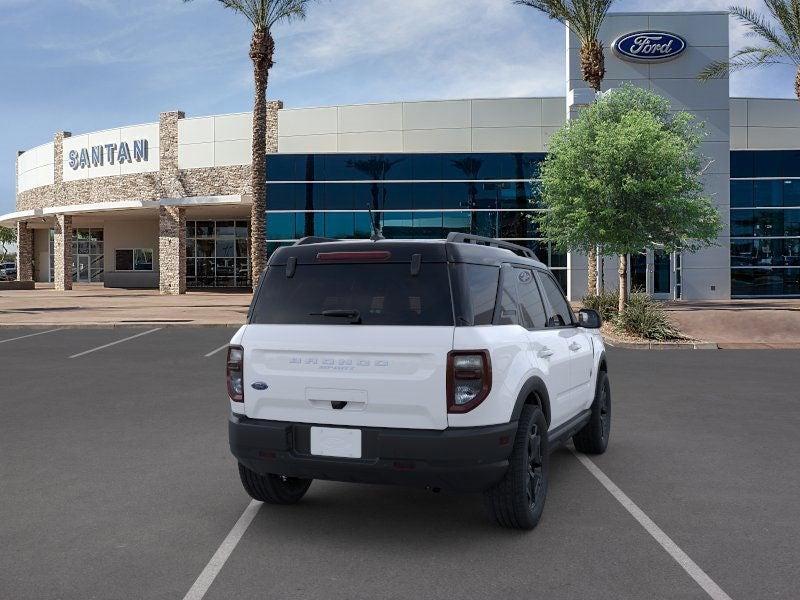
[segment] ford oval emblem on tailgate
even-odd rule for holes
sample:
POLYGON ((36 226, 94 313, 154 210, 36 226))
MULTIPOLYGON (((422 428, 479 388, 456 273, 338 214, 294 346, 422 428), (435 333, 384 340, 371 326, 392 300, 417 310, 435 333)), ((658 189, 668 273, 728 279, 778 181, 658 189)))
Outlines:
POLYGON ((253 383, 252 382, 251 386, 253 389, 260 390, 262 391, 267 389, 268 385, 267 384, 263 382, 258 381, 253 383))

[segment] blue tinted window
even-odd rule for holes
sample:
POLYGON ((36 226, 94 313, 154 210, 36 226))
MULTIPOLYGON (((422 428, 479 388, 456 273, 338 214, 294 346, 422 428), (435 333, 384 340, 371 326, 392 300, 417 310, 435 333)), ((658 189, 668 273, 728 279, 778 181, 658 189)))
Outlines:
POLYGON ((267 210, 295 210, 297 207, 297 199, 299 191, 297 184, 269 184, 266 189, 266 202, 267 210))
POLYGON ((736 210, 731 212, 731 236, 738 236, 749 237, 753 235, 753 210, 736 210))
POLYGON ((266 216, 267 239, 271 239, 288 240, 295 239, 295 215, 292 213, 268 213, 266 216))
POLYGON ((752 207, 754 200, 754 185, 753 181, 731 181, 731 207, 752 207))
POLYGON ((422 154, 411 156, 412 172, 412 179, 435 180, 442 179, 442 156, 435 154, 422 154))
POLYGON ((274 155, 268 155, 266 160, 267 176, 267 181, 296 181, 295 167, 299 157, 295 155, 286 155, 276 154, 274 155))
POLYGON ((782 163, 782 169, 781 176, 788 177, 796 177, 800 176, 800 150, 787 150, 781 152, 783 158, 782 163))
POLYGON ((443 226, 446 232, 452 232, 469 233, 471 230, 472 214, 468 211, 461 212, 445 212, 443 216, 443 226))
POLYGON ((413 217, 411 212, 392 213, 386 212, 383 215, 383 226, 385 237, 393 239, 407 239, 415 237, 413 227, 413 217))
POLYGON ((322 210, 325 206, 325 196, 326 184, 307 183, 298 185, 298 196, 296 199, 296 205, 298 210, 322 210))
POLYGON ((783 190, 783 206, 790 207, 800 207, 800 180, 788 180, 784 181, 783 190))
POLYGON ((391 183, 382 185, 385 201, 385 209, 404 210, 408 210, 414 206, 414 196, 415 192, 419 186, 424 187, 426 184, 391 183))
POLYGON ((355 224, 354 237, 356 238, 365 239, 371 236, 372 232, 369 213, 359 212, 354 214, 355 224))
MULTIPOLYGON (((412 202, 411 206, 416 209, 439 209, 443 207, 442 190, 443 183, 415 183, 412 187, 412 202)), ((399 208, 407 208, 407 205, 399 208)))
POLYGON ((324 225, 325 213, 317 212, 299 212, 295 214, 295 235, 298 239, 303 237, 312 236, 316 236, 325 237, 325 229, 324 225))
POLYGON ((777 180, 760 180, 754 182, 754 205, 758 207, 761 206, 783 206, 783 181, 777 180))
POLYGON ((779 151, 760 151, 754 153, 755 158, 754 175, 757 177, 778 177, 782 175, 783 152, 779 151))
POLYGON ((443 208, 450 209, 468 208, 469 204, 469 184, 463 183, 441 183, 442 205, 443 208))
POLYGON ((442 174, 441 178, 447 180, 469 180, 476 179, 478 174, 482 168, 482 161, 478 158, 470 154, 456 153, 448 154, 442 156, 442 174))
POLYGON ((413 225, 415 237, 438 239, 447 237, 443 230, 443 214, 440 212, 416 212, 412 214, 413 221, 413 225))
POLYGON ((344 239, 354 237, 354 217, 353 213, 346 212, 344 213, 325 213, 325 237, 344 239))
POLYGON ((472 215, 472 229, 471 233, 482 236, 499 238, 500 236, 498 213, 491 211, 486 211, 482 212, 474 212, 472 215))
POLYGON ((796 295, 800 294, 800 269, 733 269, 731 273, 732 287, 732 296, 765 296, 796 295))
MULTIPOLYGON (((354 186, 363 184, 337 183, 329 183, 325 185, 325 195, 324 204, 326 210, 352 210, 354 207, 354 186)), ((363 205, 359 209, 365 208, 363 205)))
POLYGON ((731 166, 731 177, 736 178, 742 178, 753 177, 754 171, 754 152, 748 151, 733 151, 730 156, 731 166))
POLYGON ((788 236, 800 236, 800 210, 783 210, 784 224, 783 235, 788 236))

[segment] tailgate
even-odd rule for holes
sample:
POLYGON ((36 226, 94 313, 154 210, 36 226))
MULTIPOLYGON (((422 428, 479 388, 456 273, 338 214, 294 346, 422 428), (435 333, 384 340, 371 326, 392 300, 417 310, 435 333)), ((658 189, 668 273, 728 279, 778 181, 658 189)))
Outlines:
POLYGON ((345 325, 248 325, 244 335, 244 395, 246 416, 256 419, 355 426, 445 430, 447 426, 446 399, 446 365, 448 352, 452 349, 454 328, 450 326, 424 327, 345 325))

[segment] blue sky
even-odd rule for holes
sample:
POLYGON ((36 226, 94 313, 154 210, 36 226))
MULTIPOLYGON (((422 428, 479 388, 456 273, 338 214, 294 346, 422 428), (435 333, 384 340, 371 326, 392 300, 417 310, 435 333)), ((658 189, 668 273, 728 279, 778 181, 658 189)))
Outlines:
MULTIPOLYGON (((57 130, 69 130, 76 134, 110 127, 156 121, 160 111, 180 109, 191 115, 247 111, 251 109, 252 75, 248 56, 249 30, 246 21, 214 0, 100 0, 0 0, 0 189, 0 214, 14 210, 14 168, 16 151, 49 141, 57 130)), ((276 65, 271 73, 269 97, 282 99, 289 107, 411 99, 540 95, 564 94, 564 28, 529 8, 515 6, 508 0, 323 0, 310 7, 308 20, 277 29, 276 65)), ((781 67, 734 76, 732 94, 793 97, 791 69, 781 67)), ((723 10, 729 1, 660 0, 659 10, 723 10)), ((619 0, 614 10, 650 10, 653 1, 619 0)), ((742 44, 741 31, 734 29, 733 46, 742 44)), ((747 4, 761 8, 760 1, 747 0, 747 4)))

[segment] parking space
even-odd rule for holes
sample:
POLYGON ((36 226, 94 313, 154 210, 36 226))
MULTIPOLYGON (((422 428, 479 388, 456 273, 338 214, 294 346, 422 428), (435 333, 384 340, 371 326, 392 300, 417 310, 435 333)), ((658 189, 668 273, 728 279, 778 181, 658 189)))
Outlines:
MULTIPOLYGON (((4 379, 0 401, 0 540, 0 596, 12 598, 183 598, 249 503, 227 447, 224 351, 218 351, 235 331, 229 328, 161 328, 67 329, 23 337, 41 331, 4 329, 0 338, 0 361, 4 379)), ((712 598, 566 448, 553 455, 551 487, 544 518, 537 530, 526 534, 497 529, 484 520, 480 498, 398 488, 315 482, 304 501, 295 507, 262 506, 206 592, 205 598, 671 598, 712 598)), ((796 372, 800 351, 702 351, 640 352, 609 350, 614 400, 614 424, 610 451, 592 461, 731 598, 794 598, 800 522, 795 515, 800 489, 800 443, 795 435, 800 422, 796 372)))

